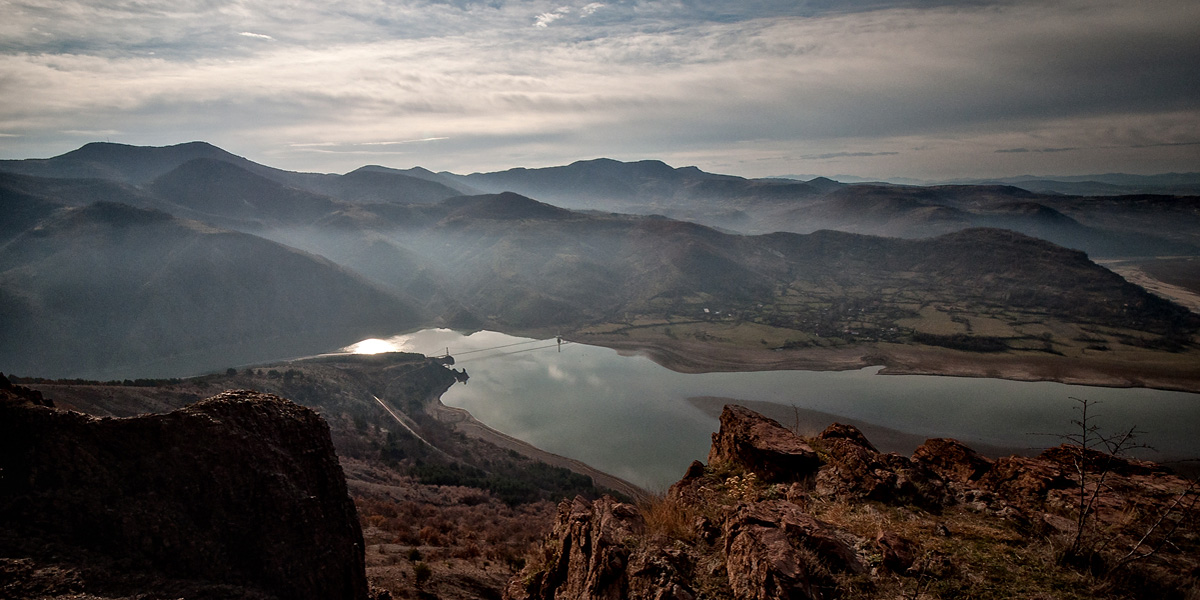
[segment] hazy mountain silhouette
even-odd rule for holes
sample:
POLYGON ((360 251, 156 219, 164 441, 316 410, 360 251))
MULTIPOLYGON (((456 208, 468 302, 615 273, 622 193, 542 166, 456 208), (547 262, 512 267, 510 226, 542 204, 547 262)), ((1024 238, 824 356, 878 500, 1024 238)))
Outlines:
POLYGON ((741 178, 709 174, 693 167, 673 168, 660 161, 652 160, 625 162, 602 158, 593 160, 580 161, 564 166, 534 169, 518 168, 500 172, 482 173, 460 176, 459 180, 486 192, 510 191, 544 200, 561 206, 605 209, 631 204, 640 204, 656 198, 672 196, 688 182, 705 179, 724 179, 737 180, 741 178))
POLYGON ((1000 183, 1016 186, 1033 192, 1083 196, 1104 196, 1150 194, 1171 195, 1200 195, 1200 173, 1190 173, 1169 173, 1153 175, 1136 175, 1120 173, 1099 174, 1079 176, 1025 176, 1011 177, 993 180, 974 180, 959 182, 973 184, 1000 183))
POLYGON ((271 223, 306 223, 314 221, 340 208, 339 203, 329 197, 287 186, 225 161, 196 158, 157 178, 146 186, 147 191, 160 199, 202 215, 271 223))
POLYGON ((1196 199, 1163 196, 1087 197, 1048 196, 1009 186, 946 186, 846 185, 831 181, 751 180, 670 167, 658 161, 626 163, 604 159, 548 169, 518 169, 464 180, 568 194, 592 210, 574 211, 513 192, 464 196, 415 169, 416 176, 372 166, 344 176, 290 173, 257 165, 203 143, 151 149, 96 144, 51 160, 0 164, 47 173, 108 172, 115 180, 0 174, 0 305, 7 334, 1 354, 9 369, 46 374, 105 374, 124 368, 157 373, 187 371, 329 348, 361 337, 423 325, 449 325, 533 332, 624 320, 633 315, 704 320, 720 315, 761 324, 853 339, 862 328, 867 341, 906 335, 897 323, 931 301, 953 305, 968 299, 978 311, 1003 319, 1049 315, 1070 324, 1110 323, 1160 336, 1195 329, 1187 311, 1151 296, 1078 253, 998 226, 1095 252, 1197 251, 1196 199), (696 223, 648 214, 618 214, 600 197, 691 217, 696 223), (709 221, 772 234, 742 235, 701 224, 709 221), (852 233, 807 230, 829 226, 852 233))
POLYGON ((322 351, 372 335, 392 333, 424 322, 422 311, 324 259, 246 234, 218 230, 160 213, 105 202, 61 211, 0 248, 0 327, 6 332, 0 344, 0 361, 11 371, 63 376, 117 376, 124 373, 175 375, 289 355, 322 351))
POLYGON ((917 290, 948 302, 962 296, 1047 311, 1081 322, 1111 320, 1162 332, 1187 321, 1187 312, 1157 299, 1088 260, 1084 254, 1023 235, 996 229, 969 229, 930 239, 906 240, 823 231, 808 235, 781 233, 757 236, 734 235, 703 226, 664 218, 562 211, 510 193, 477 201, 457 199, 440 203, 446 216, 433 225, 407 229, 393 237, 426 259, 444 279, 444 288, 478 315, 487 315, 500 326, 524 328, 569 327, 634 314, 698 314, 706 301, 712 308, 751 314, 784 300, 791 289, 813 290, 830 302, 841 294, 849 311, 903 311, 900 300, 887 300, 891 289, 917 290))
POLYGON ((343 199, 362 202, 385 202, 430 203, 454 196, 480 194, 480 190, 419 167, 402 170, 373 165, 368 165, 336 178, 329 187, 329 193, 343 199))
MULTIPOLYGON (((1102 256, 1182 254, 1200 252, 1200 226, 1181 226, 1198 222, 1193 200, 1162 196, 1149 211, 1139 196, 1112 196, 1119 191, 1200 191, 1200 175, 1184 173, 1153 176, 1109 175, 1054 178, 1055 186, 1032 186, 1033 177, 1009 178, 994 184, 919 186, 884 184, 845 184, 819 177, 806 182, 786 179, 752 179, 708 173, 694 167, 675 168, 655 160, 624 162, 608 159, 583 160, 564 166, 461 175, 436 173, 417 167, 405 170, 370 165, 344 175, 290 172, 261 165, 199 141, 156 149, 98 142, 50 159, 0 162, 0 171, 58 178, 102 178, 142 187, 193 160, 206 159, 232 165, 283 186, 355 204, 430 204, 462 194, 514 192, 562 207, 639 214, 658 214, 746 233, 805 232, 827 229, 905 237, 924 237, 976 226, 1000 226, 1102 256), (1074 221, 1054 220, 1041 211, 1004 208, 1015 203, 1037 203, 1074 221), (1059 192, 1071 190, 1096 194, 1092 196, 1069 196, 1059 192)), ((270 196, 276 199, 249 202, 272 204, 271 214, 250 218, 248 208, 187 214, 222 226, 254 231, 271 221, 295 222, 303 207, 283 209, 279 202, 303 202, 276 189, 270 196)), ((342 207, 341 220, 351 222, 380 221, 385 211, 372 208, 368 212, 342 207)), ((149 207, 164 207, 145 198, 112 198, 102 195, 95 198, 149 207)), ((388 218, 411 218, 395 210, 388 218)))
POLYGON ((192 160, 203 158, 228 162, 253 170, 256 166, 269 169, 204 142, 193 142, 163 147, 149 147, 101 142, 94 142, 62 155, 47 159, 7 160, 0 161, 0 171, 55 178, 95 178, 133 184, 143 184, 169 172, 192 160))
MULTIPOLYGON (((1002 227, 1053 241, 1059 244, 1105 256, 1200 253, 1200 226, 1164 230, 1148 211, 1130 211, 1111 202, 1131 204, 1142 202, 1131 196, 1086 198, 1039 193, 1010 184, 917 186, 888 184, 844 184, 822 177, 805 182, 786 179, 750 179, 706 173, 694 167, 674 168, 658 161, 622 162, 606 158, 556 167, 470 174, 458 180, 490 192, 513 191, 561 206, 643 214, 659 214, 746 233, 792 232, 803 233, 826 229, 902 237, 925 237, 973 227, 1002 227), (1065 219, 1032 208, 1035 203, 1065 219), (1105 219, 1105 213, 1120 212, 1120 219, 1105 219)), ((1194 213, 1187 199, 1173 199, 1157 207, 1170 213, 1194 213)), ((1187 175, 1144 178, 1147 185, 1168 184, 1187 185, 1187 175)), ((1115 181, 1130 182, 1137 178, 1112 176, 1115 181)), ((1182 222, 1200 223, 1193 218, 1182 222)))

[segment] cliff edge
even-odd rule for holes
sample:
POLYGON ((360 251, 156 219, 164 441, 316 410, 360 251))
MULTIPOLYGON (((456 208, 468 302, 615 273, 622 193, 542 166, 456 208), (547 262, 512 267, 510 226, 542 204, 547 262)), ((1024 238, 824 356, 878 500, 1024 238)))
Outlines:
POLYGON ((52 408, 31 393, 2 379, 0 391, 0 595, 11 597, 65 597, 83 593, 106 598, 139 597, 330 599, 362 600, 368 597, 361 529, 325 421, 311 410, 275 396, 247 391, 230 391, 166 414, 119 419, 97 418, 52 408))

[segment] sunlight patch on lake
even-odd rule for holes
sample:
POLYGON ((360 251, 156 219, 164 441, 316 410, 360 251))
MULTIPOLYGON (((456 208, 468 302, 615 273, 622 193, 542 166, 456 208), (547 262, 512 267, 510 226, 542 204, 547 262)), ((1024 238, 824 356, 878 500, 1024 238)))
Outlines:
POLYGON ((396 352, 400 349, 391 341, 374 338, 370 338, 359 342, 345 348, 345 351, 355 354, 375 354, 387 352, 396 352))

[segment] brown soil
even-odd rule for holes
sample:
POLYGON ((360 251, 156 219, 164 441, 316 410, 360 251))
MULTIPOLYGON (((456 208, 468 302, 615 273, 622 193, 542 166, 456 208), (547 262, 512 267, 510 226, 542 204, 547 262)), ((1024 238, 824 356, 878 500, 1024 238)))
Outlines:
POLYGON ((913 374, 1010 379, 1020 381, 1052 381, 1071 384, 1111 387, 1142 387, 1200 393, 1200 359, 1195 351, 1183 353, 1147 352, 1139 359, 1108 357, 1100 353, 1083 357, 1067 357, 1035 352, 977 353, 928 346, 882 343, 840 347, 782 350, 714 344, 693 340, 678 340, 664 337, 648 340, 634 340, 618 335, 589 335, 572 341, 611 348, 626 354, 642 354, 674 372, 690 373, 777 370, 848 370, 883 364, 882 374, 913 374))

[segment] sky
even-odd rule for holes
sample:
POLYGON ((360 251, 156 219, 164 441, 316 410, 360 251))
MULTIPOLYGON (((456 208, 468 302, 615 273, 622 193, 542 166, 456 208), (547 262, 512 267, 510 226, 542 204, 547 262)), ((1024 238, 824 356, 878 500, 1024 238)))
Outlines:
POLYGON ((293 170, 342 173, 367 164, 463 173, 558 165, 589 158, 650 159, 748 177, 811 175, 927 179, 1200 171, 1200 3, 1195 0, 928 1, 738 0, 0 0, 0 158, 42 158, 64 153, 93 140, 156 146, 203 140, 267 165, 293 170))

